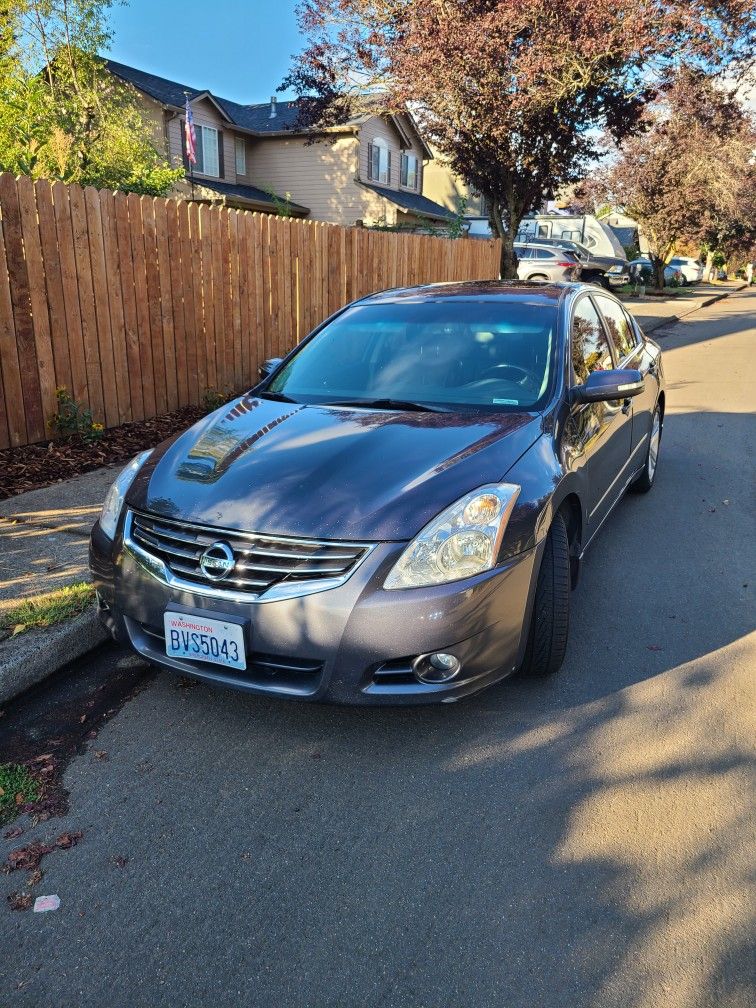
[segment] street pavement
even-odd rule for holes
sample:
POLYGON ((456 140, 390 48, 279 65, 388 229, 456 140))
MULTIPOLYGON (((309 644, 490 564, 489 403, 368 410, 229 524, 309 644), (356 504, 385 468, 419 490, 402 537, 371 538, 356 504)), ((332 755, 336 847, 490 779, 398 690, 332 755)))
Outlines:
MULTIPOLYGON (((262 1008, 745 1008, 753 1003, 751 811, 747 805, 753 765, 756 540, 753 503, 753 375, 756 291, 741 293, 655 333, 665 351, 668 403, 657 484, 648 496, 627 496, 592 547, 573 598, 570 646, 564 668, 554 679, 534 684, 515 678, 463 704, 425 709, 360 709, 278 702, 183 683, 164 672, 150 678, 71 763, 65 775, 70 811, 0 845, 0 856, 24 841, 81 829, 79 845, 47 855, 35 894, 59 894, 61 909, 44 915, 0 909, 0 1003, 5 1008, 126 1008, 258 1006, 262 1008)), ((20 732, 40 747, 53 730, 38 711, 58 711, 72 722, 94 716, 86 698, 118 675, 140 676, 135 660, 109 644, 70 672, 6 708, 0 733, 20 732)), ((2 878, 2 895, 24 886, 16 872, 2 878)))

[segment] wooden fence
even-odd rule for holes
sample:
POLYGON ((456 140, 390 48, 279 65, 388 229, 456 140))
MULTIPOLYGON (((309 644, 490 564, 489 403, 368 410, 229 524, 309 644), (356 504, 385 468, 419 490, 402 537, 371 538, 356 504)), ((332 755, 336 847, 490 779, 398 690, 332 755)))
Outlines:
POLYGON ((56 387, 63 386, 93 413, 93 419, 109 427, 158 415, 200 401, 207 390, 241 390, 254 384, 260 362, 283 354, 328 315, 349 300, 379 289, 435 281, 491 278, 498 275, 499 243, 380 232, 250 213, 172 199, 158 199, 0 175, 0 448, 37 442, 50 437, 49 420, 56 408, 56 387))

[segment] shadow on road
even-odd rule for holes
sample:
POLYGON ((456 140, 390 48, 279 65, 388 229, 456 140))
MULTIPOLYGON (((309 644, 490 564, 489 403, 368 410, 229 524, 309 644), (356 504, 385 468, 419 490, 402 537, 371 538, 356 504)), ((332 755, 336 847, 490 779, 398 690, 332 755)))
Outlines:
POLYGON ((671 412, 666 422, 658 484, 650 496, 627 496, 592 548, 573 599, 571 643, 564 671, 550 681, 531 683, 515 678, 459 706, 408 710, 347 708, 279 702, 193 686, 162 674, 100 734, 108 763, 85 756, 70 766, 71 825, 84 826, 85 842, 50 867, 50 892, 61 892, 70 911, 60 934, 25 915, 14 918, 14 962, 7 965, 6 989, 22 984, 8 1005, 65 1004, 64 981, 79 1006, 226 1004, 233 990, 245 1005, 520 1008, 745 1008, 750 993, 748 810, 744 807, 752 762, 746 682, 752 621, 753 525, 742 451, 754 439, 754 417, 742 414, 671 412), (116 872, 110 862, 115 855, 129 858, 116 872), (107 938, 117 921, 118 941, 107 938))

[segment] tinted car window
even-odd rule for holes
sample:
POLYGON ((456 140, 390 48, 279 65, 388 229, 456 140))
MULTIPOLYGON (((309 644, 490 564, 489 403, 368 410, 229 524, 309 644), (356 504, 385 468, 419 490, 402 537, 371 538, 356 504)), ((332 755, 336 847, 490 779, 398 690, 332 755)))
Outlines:
POLYGON ((532 249, 528 247, 524 246, 520 246, 514 245, 515 251, 518 259, 525 259, 532 258, 532 249))
POLYGON ((541 248, 537 248, 532 250, 533 258, 540 259, 548 259, 555 258, 555 253, 549 250, 541 248))
POLYGON ((620 304, 598 294, 596 301, 606 322, 612 342, 617 352, 617 359, 621 360, 628 356, 634 349, 636 345, 636 339, 634 327, 620 304))
POLYGON ((613 366, 611 353, 602 324, 597 312, 588 298, 584 297, 575 308, 571 328, 571 351, 573 368, 578 382, 584 383, 592 372, 598 370, 610 370, 613 366))
POLYGON ((373 399, 399 399, 437 405, 532 409, 544 402, 549 389, 555 354, 557 310, 554 304, 522 301, 455 301, 447 300, 354 305, 336 318, 303 346, 269 384, 268 389, 302 403, 367 402, 373 399))

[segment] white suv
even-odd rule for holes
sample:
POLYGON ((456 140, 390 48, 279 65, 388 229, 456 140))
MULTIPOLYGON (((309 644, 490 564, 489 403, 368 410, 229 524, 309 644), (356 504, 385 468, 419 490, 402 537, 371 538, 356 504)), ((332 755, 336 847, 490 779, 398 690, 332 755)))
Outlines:
POLYGON ((705 267, 696 260, 690 257, 677 256, 670 260, 669 265, 679 270, 683 276, 686 284, 702 282, 705 267))

